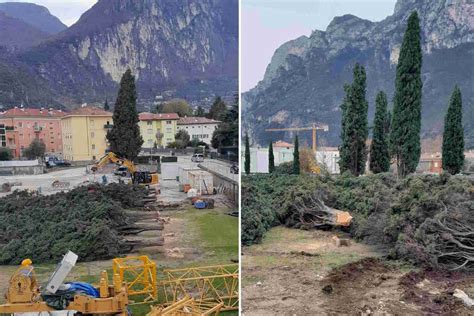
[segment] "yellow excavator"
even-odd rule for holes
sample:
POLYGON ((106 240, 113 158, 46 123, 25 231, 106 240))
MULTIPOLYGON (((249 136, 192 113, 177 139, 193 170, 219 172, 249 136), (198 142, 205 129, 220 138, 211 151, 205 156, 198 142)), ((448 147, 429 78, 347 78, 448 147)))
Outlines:
POLYGON ((126 167, 131 176, 132 183, 146 186, 157 185, 159 182, 159 178, 157 172, 142 171, 138 171, 133 161, 120 157, 113 152, 109 152, 96 163, 91 169, 94 173, 95 172, 104 166, 109 163, 113 163, 121 166, 126 167))

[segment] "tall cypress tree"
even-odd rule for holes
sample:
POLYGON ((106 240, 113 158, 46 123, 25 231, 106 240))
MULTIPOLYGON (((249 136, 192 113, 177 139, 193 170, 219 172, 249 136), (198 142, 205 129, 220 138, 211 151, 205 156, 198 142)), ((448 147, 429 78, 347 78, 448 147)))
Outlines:
POLYGON ((351 92, 351 88, 352 88, 350 84, 345 84, 344 86, 345 96, 343 101, 340 107, 342 112, 341 119, 341 132, 340 136, 341 140, 341 144, 339 147, 340 158, 338 163, 340 168, 341 174, 348 170, 350 170, 350 139, 349 139, 346 126, 347 126, 346 122, 348 121, 348 116, 347 118, 348 113, 349 101, 351 92))
POLYGON ((269 173, 273 173, 275 171, 274 156, 273 149, 273 145, 272 141, 270 141, 269 148, 269 168, 269 173))
POLYGON ((368 103, 366 99, 366 75, 364 67, 356 63, 353 72, 353 83, 345 86, 346 95, 341 106, 342 112, 342 124, 340 154, 340 166, 341 172, 348 170, 354 175, 359 175, 364 173, 367 156, 366 141, 368 134, 368 124, 367 119, 368 107, 368 103))
POLYGON ((120 86, 114 109, 113 118, 113 127, 107 134, 107 138, 110 143, 110 150, 120 156, 133 161, 138 155, 143 143, 138 124, 139 120, 136 105, 137 94, 135 84, 135 78, 132 74, 130 69, 128 69, 121 78, 120 86))
POLYGON ((370 170, 374 173, 387 172, 390 167, 390 157, 388 145, 387 123, 388 119, 387 106, 387 99, 386 94, 381 90, 376 97, 376 105, 374 121, 373 136, 372 143, 370 149, 370 170))
POLYGON ((293 174, 300 174, 300 167, 299 150, 299 146, 298 135, 296 135, 294 143, 293 162, 293 174))
POLYGON ((110 110, 110 106, 109 106, 107 98, 106 99, 104 105, 104 110, 109 111, 110 110))
POLYGON ((247 175, 250 174, 250 153, 249 138, 247 133, 246 132, 245 139, 245 162, 244 166, 245 172, 247 175))
POLYGON ((395 88, 394 105, 390 141, 391 151, 397 162, 397 171, 399 176, 403 177, 415 171, 418 164, 421 153, 420 137, 421 119, 422 82, 421 78, 422 54, 420 39, 420 32, 419 19, 417 13, 413 12, 408 19, 407 28, 404 35, 397 66, 395 88))
POLYGON ((452 174, 457 174, 462 170, 464 163, 464 134, 462 122, 462 99, 461 92, 457 85, 456 85, 451 95, 450 101, 445 120, 442 149, 442 168, 452 174))

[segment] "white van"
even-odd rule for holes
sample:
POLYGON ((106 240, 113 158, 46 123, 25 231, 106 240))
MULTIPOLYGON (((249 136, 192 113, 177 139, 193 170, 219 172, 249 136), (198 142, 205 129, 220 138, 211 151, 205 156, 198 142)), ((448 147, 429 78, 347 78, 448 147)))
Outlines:
POLYGON ((203 162, 204 160, 204 155, 202 154, 193 154, 192 158, 191 159, 192 162, 203 162))

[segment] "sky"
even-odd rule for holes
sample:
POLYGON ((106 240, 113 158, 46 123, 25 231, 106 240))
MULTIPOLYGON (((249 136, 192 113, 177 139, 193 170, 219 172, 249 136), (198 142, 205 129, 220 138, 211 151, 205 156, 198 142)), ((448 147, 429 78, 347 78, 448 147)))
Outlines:
POLYGON ((373 21, 379 21, 392 14, 397 0, 242 0, 241 7, 241 91, 245 92, 252 88, 261 80, 275 50, 284 43, 303 35, 309 36, 314 29, 324 31, 334 17, 349 14, 373 21))
POLYGON ((65 24, 68 26, 70 26, 76 22, 80 18, 81 14, 85 12, 97 2, 97 0, 31 0, 27 1, 23 0, 0 0, 0 2, 28 2, 33 3, 47 7, 52 14, 57 17, 65 24))

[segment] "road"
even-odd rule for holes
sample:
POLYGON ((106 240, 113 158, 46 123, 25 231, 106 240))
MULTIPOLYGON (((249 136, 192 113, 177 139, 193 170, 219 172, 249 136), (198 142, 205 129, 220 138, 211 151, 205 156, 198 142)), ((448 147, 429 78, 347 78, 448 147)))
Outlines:
MULTIPOLYGON (((49 194, 53 194, 61 190, 52 188, 52 183, 57 180, 63 182, 69 182, 69 188, 73 188, 85 182, 102 182, 102 174, 88 174, 85 167, 78 167, 76 168, 71 168, 38 175, 27 175, 5 176, 0 176, 0 185, 4 183, 21 183, 21 186, 15 186, 11 189, 23 189, 40 190, 42 194, 48 195, 49 194)), ((111 173, 104 173, 107 177, 108 182, 118 182, 118 178, 111 173)), ((0 193, 2 197, 6 193, 0 193)))
MULTIPOLYGON (((114 182, 118 182, 119 178, 112 173, 115 167, 111 165, 103 168, 102 172, 97 174, 87 173, 85 167, 70 168, 61 170, 53 171, 45 174, 33 175, 0 176, 0 186, 4 183, 21 183, 21 186, 13 186, 13 190, 17 189, 21 190, 23 189, 40 190, 41 193, 46 195, 55 193, 61 190, 52 187, 52 183, 56 180, 69 183, 69 189, 76 187, 83 183, 92 182, 102 182, 102 176, 105 174, 109 183, 114 182)), ((222 161, 211 159, 206 159, 201 164, 205 167, 218 173, 235 181, 239 181, 239 176, 235 174, 230 173, 231 164, 222 161)), ((178 156, 178 163, 185 166, 198 168, 198 163, 191 162, 191 156, 178 156)), ((163 182, 164 187, 162 191, 170 190, 174 189, 174 185, 169 187, 163 182)), ((8 193, 0 193, 0 197, 5 195, 8 193)))

